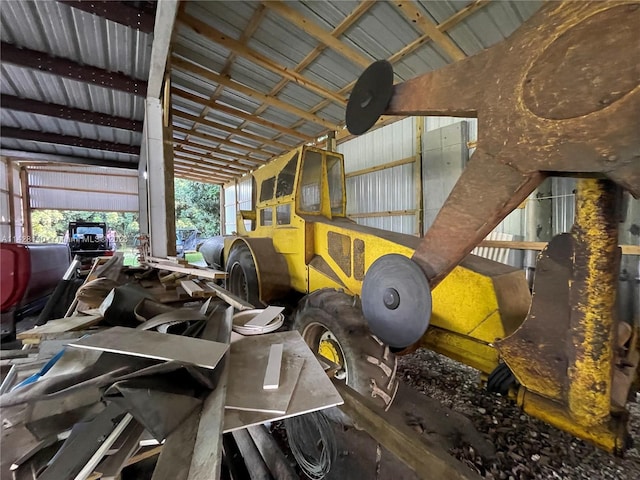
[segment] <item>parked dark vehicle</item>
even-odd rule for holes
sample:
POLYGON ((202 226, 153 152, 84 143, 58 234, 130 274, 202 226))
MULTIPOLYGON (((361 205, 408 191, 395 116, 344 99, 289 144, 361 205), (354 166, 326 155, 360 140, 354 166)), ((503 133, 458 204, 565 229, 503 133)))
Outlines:
POLYGON ((62 278, 70 264, 71 259, 69 247, 63 244, 34 244, 0 243, 0 322, 3 339, 6 336, 12 337, 15 332, 15 323, 26 316, 35 314, 44 307, 49 296, 62 278))
POLYGON ((72 255, 79 255, 84 258, 91 258, 101 256, 108 256, 113 255, 114 246, 108 237, 106 223, 102 222, 87 222, 78 221, 69 223, 68 233, 69 239, 68 243, 72 255))

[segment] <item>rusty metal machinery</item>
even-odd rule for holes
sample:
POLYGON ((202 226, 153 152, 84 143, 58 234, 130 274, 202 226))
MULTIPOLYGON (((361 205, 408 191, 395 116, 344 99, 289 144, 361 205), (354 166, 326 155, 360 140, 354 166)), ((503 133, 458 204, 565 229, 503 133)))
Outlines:
MULTIPOLYGON (((442 115, 478 118, 479 140, 474 154, 428 232, 417 247, 411 259, 421 268, 432 290, 451 270, 548 176, 556 175, 581 177, 577 195, 576 223, 571 233, 556 237, 539 257, 532 304, 526 319, 517 331, 495 345, 519 382, 518 400, 524 410, 614 453, 624 450, 626 440, 624 404, 639 360, 634 344, 638 332, 619 324, 614 307, 620 255, 617 234, 618 202, 622 189, 640 198, 640 45, 637 27, 640 23, 639 2, 548 2, 507 40, 474 56, 393 86, 387 63, 377 62, 365 72, 354 89, 347 110, 347 127, 354 133, 362 133, 375 123, 379 115, 442 115)), ((381 301, 367 298, 363 289, 363 303, 381 301)))

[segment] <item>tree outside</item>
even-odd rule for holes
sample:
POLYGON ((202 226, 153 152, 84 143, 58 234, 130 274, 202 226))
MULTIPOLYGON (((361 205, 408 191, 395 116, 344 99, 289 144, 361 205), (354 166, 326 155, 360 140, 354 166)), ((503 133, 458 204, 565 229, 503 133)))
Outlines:
MULTIPOLYGON (((68 229, 69 222, 81 220, 89 222, 105 222, 108 229, 114 229, 118 249, 132 247, 139 232, 138 212, 98 212, 76 211, 42 210, 34 210, 31 214, 31 218, 34 240, 39 243, 56 243, 63 242, 68 229)), ((175 195, 176 229, 197 228, 201 238, 220 235, 220 186, 179 179, 175 179, 175 195)))

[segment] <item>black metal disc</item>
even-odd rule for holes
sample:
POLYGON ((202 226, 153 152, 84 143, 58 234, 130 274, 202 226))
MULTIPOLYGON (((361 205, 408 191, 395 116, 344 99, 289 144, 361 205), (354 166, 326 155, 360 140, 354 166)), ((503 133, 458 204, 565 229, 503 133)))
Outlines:
POLYGON ((371 266, 365 276, 362 288, 362 304, 363 312, 372 333, 385 343, 394 348, 404 348, 418 341, 427 329, 431 317, 432 305, 431 293, 428 281, 424 274, 418 265, 407 257, 397 254, 388 254, 377 259, 371 266))
POLYGON ((361 75, 358 79, 350 96, 346 110, 346 125, 350 133, 357 135, 364 133, 375 124, 378 119, 386 110, 393 92, 393 69, 391 63, 385 60, 379 60, 370 65, 361 75))

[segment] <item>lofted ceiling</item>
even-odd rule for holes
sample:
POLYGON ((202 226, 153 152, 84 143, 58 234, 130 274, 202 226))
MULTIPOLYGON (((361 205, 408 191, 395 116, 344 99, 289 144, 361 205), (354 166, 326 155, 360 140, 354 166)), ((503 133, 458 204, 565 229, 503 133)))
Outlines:
MULTIPOLYGON (((540 7, 541 1, 340 1, 259 2, 255 1, 182 1, 174 28, 169 59, 175 176, 212 183, 225 183, 256 168, 274 156, 300 144, 321 144, 331 131, 341 141, 349 136, 343 125, 346 103, 358 75, 373 61, 384 58, 393 63, 396 81, 403 81, 470 56, 504 39, 540 7)), ((1 153, 16 159, 60 161, 135 168, 138 160, 153 32, 155 2, 43 1, 6 1, 0 3, 1 51, 1 153)), ((396 119, 382 118, 381 124, 396 119)))

